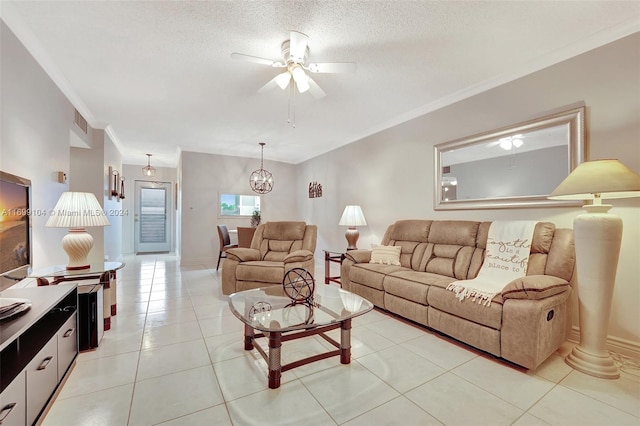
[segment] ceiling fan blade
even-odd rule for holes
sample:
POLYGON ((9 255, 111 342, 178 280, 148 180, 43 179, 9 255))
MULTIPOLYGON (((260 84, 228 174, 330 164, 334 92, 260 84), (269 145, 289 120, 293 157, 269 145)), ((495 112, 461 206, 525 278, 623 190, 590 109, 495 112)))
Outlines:
POLYGON ((308 43, 308 39, 309 37, 305 34, 295 31, 291 31, 290 35, 289 52, 290 56, 294 61, 303 63, 308 43))
POLYGON ((342 62, 340 63, 311 63, 307 68, 310 72, 317 73, 351 73, 356 71, 356 63, 352 62, 342 62))
POLYGON ((264 85, 258 90, 258 93, 263 93, 274 89, 278 87, 277 80, 278 76, 276 76, 264 85))
POLYGON ((309 87, 309 91, 314 98, 318 99, 322 98, 326 96, 326 94, 319 86, 310 76, 308 79, 309 87))
POLYGON ((231 58, 235 60, 241 60, 256 63, 273 67, 284 67, 285 64, 268 59, 237 53, 232 53, 231 58))

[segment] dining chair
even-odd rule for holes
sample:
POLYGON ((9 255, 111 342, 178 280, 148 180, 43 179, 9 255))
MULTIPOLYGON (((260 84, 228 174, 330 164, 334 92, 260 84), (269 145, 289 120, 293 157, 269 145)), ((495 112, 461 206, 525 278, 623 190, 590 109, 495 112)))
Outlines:
POLYGON ((219 254, 216 270, 218 270, 220 265, 220 261, 222 258, 226 258, 226 251, 232 248, 236 248, 239 246, 236 244, 231 244, 229 233, 228 229, 226 225, 218 225, 217 228, 218 232, 220 249, 219 254))
POLYGON ((256 228, 252 227, 241 227, 237 227, 238 243, 238 247, 250 248, 252 241, 256 228))

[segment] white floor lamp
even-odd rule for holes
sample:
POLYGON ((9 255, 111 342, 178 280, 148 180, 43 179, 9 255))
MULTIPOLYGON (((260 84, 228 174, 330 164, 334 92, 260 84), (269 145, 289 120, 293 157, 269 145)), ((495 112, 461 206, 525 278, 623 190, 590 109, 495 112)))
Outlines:
POLYGON ((619 371, 606 348, 606 340, 616 273, 622 237, 622 219, 616 215, 608 212, 613 205, 602 204, 602 199, 640 197, 640 176, 617 160, 596 160, 580 164, 552 193, 548 198, 563 200, 592 200, 592 204, 583 205, 584 212, 574 219, 577 283, 579 307, 580 342, 565 359, 566 363, 579 371, 596 377, 614 379, 619 377, 619 371))

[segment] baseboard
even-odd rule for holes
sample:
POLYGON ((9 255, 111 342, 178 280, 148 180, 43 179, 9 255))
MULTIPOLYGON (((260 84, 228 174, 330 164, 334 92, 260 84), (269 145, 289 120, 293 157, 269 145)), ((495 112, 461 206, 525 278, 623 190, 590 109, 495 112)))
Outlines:
MULTIPOLYGON (((627 340, 611 336, 608 336, 606 342, 607 350, 633 359, 640 359, 640 343, 627 340)), ((580 337, 579 327, 573 326, 568 340, 575 343, 579 343, 580 337)))

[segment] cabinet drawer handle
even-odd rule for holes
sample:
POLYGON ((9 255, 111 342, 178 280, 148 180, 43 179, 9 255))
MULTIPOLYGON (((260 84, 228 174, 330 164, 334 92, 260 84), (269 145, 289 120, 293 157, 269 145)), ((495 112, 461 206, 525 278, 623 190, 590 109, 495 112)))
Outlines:
POLYGON ((74 331, 74 329, 72 328, 70 329, 68 329, 63 336, 65 338, 66 338, 72 335, 74 331))
POLYGON ((46 368, 53 358, 53 356, 47 356, 38 367, 37 370, 43 370, 46 368))
POLYGON ((6 405, 5 405, 0 412, 0 425, 1 425, 3 421, 10 413, 16 405, 16 403, 10 403, 6 405))

